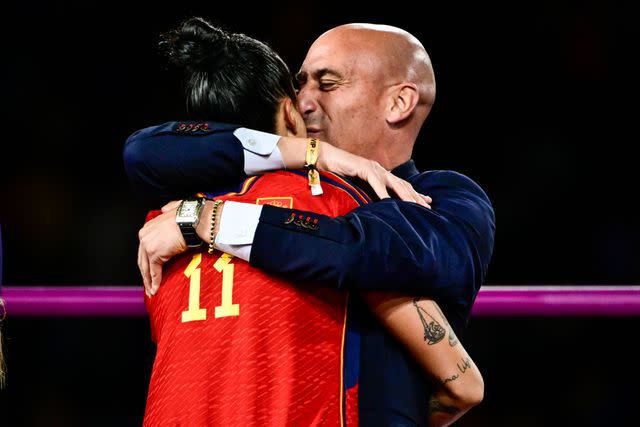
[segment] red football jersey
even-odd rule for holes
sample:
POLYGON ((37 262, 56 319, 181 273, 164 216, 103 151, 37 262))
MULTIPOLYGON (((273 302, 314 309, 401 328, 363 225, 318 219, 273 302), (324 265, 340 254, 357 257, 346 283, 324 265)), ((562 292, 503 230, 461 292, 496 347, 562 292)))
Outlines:
MULTIPOLYGON (((303 288, 252 268, 247 262, 218 251, 210 256, 204 248, 182 254, 166 265, 160 290, 152 299, 145 298, 153 336, 157 349, 151 377, 144 419, 144 426, 342 426, 345 420, 357 420, 357 407, 348 403, 345 415, 342 369, 347 300, 347 293, 316 287, 303 288)), ((306 175, 290 171, 280 171, 247 179, 239 193, 230 193, 217 199, 264 204, 311 211, 335 217, 346 213, 367 200, 363 194, 335 175, 322 173, 324 195, 312 196, 306 175)), ((312 227, 314 218, 295 218, 312 227)))

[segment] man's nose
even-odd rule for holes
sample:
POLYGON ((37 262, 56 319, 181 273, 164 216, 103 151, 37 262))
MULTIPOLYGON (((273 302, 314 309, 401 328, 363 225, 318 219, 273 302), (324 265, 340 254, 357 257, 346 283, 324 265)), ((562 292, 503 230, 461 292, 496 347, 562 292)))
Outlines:
POLYGON ((314 96, 312 94, 313 92, 309 89, 303 88, 299 90, 297 100, 298 106, 298 110, 304 115, 302 116, 309 114, 317 109, 317 103, 314 96))

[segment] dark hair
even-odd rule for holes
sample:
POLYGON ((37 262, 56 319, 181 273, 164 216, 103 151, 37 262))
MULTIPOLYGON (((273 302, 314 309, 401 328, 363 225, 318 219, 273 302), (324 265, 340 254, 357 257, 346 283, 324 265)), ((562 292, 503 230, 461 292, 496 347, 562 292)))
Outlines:
POLYGON ((228 32, 199 17, 194 17, 185 21, 175 29, 161 35, 159 47, 162 53, 166 55, 170 63, 184 70, 187 113, 189 119, 200 120, 213 120, 241 125, 266 132, 274 132, 276 113, 280 102, 286 95, 294 100, 296 96, 291 74, 287 66, 277 53, 264 43, 243 34, 228 32))

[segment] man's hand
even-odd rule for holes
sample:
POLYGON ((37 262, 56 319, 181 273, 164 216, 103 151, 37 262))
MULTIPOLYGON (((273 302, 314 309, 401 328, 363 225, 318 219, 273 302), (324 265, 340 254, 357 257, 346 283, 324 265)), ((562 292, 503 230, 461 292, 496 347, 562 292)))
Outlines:
POLYGON ((320 150, 320 155, 318 161, 318 167, 323 170, 327 170, 341 175, 354 177, 356 176, 368 182, 377 195, 381 199, 390 197, 388 189, 393 191, 401 200, 406 201, 413 202, 430 209, 431 197, 416 192, 410 183, 394 175, 385 169, 376 161, 366 159, 333 146, 327 143, 323 143, 320 150))
POLYGON ((162 208, 162 214, 145 223, 139 232, 138 266, 141 273, 146 294, 150 297, 156 294, 162 278, 162 265, 174 256, 187 250, 186 244, 178 226, 175 221, 176 215, 176 210, 180 201, 174 201, 169 203, 162 208))
POLYGON ((370 184, 372 188, 381 199, 390 197, 387 189, 391 190, 402 200, 416 203, 430 209, 431 197, 416 192, 410 183, 394 175, 385 169, 376 161, 366 159, 357 164, 358 169, 354 172, 357 176, 366 181, 370 184))

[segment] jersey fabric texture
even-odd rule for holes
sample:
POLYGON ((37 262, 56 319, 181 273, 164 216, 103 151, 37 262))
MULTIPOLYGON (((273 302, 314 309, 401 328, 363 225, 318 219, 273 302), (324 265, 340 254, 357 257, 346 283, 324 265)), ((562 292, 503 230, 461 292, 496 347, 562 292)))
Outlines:
MULTIPOLYGON (((247 262, 218 251, 210 256, 204 247, 178 256, 165 266, 162 284, 156 296, 144 299, 150 318, 152 336, 157 345, 144 419, 144 426, 333 426, 357 425, 357 396, 355 387, 346 390, 343 375, 348 293, 323 287, 291 284, 250 266, 247 262)), ((216 199, 270 205, 317 212, 334 217, 341 215, 368 201, 368 197, 334 174, 322 173, 323 196, 312 196, 304 171, 281 171, 247 179, 238 192, 217 196, 216 199)), ((287 221, 307 230, 317 227, 317 219, 307 214, 290 216, 287 221)))

